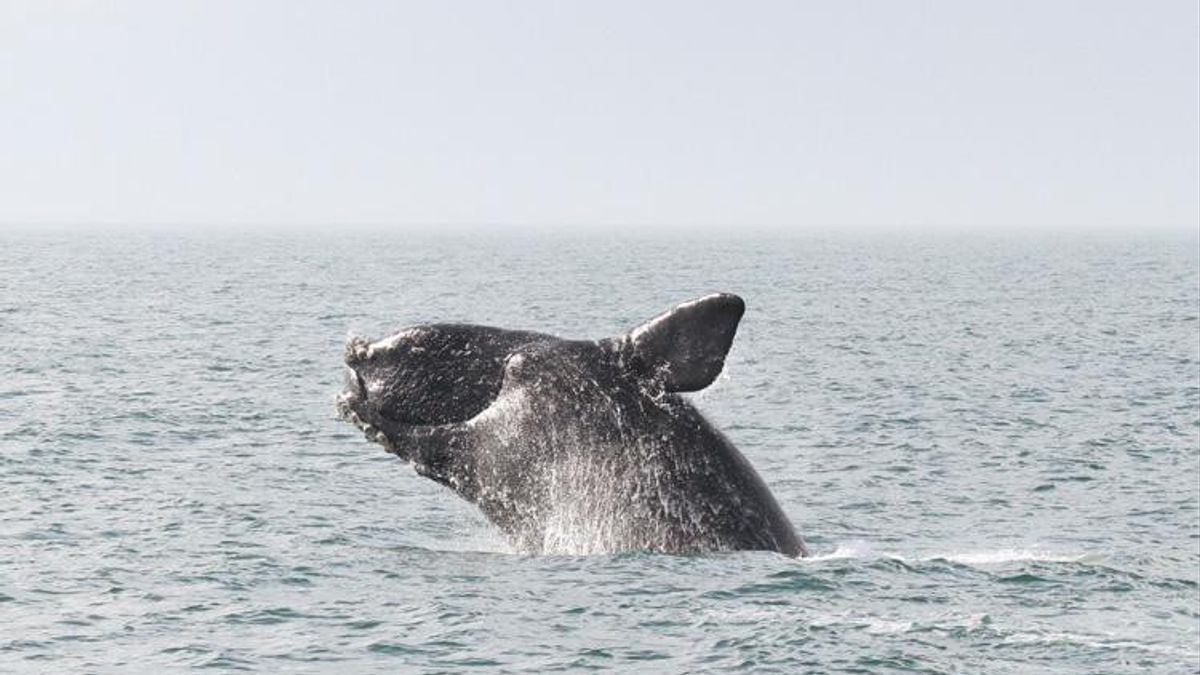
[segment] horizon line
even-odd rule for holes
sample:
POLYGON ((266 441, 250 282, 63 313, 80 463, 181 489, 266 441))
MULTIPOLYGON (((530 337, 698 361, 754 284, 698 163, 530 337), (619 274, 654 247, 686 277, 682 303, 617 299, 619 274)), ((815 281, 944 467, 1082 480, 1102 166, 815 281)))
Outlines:
POLYGON ((333 230, 476 234, 493 232, 568 233, 639 232, 730 234, 745 233, 768 234, 823 234, 856 233, 905 234, 935 233, 952 234, 988 233, 996 234, 1061 233, 1097 234, 1138 232, 1153 233, 1183 233, 1200 234, 1200 222, 1187 224, 1169 223, 1138 224, 1028 223, 1007 224, 937 223, 896 223, 874 224, 832 223, 819 224, 739 223, 713 223, 561 222, 482 222, 342 221, 311 221, 307 222, 215 220, 203 221, 164 220, 26 221, 0 221, 0 231, 186 231, 190 230, 279 232, 284 231, 308 232, 333 230))

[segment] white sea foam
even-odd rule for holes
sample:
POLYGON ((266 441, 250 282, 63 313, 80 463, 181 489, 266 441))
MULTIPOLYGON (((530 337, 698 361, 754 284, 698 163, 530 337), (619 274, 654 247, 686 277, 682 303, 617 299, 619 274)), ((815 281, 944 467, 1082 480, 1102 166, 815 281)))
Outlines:
POLYGON ((837 543, 832 552, 812 556, 806 560, 814 561, 846 559, 890 559, 908 562, 944 561, 973 566, 984 566, 1026 562, 1083 562, 1092 557, 1088 554, 1055 552, 1041 549, 1016 549, 1010 548, 990 550, 977 550, 942 552, 933 554, 922 554, 900 553, 877 550, 872 543, 861 540, 851 540, 837 543))
POLYGON ((857 629, 872 635, 897 635, 915 631, 964 629, 972 631, 989 624, 991 620, 987 614, 951 615, 936 617, 927 617, 923 619, 905 619, 889 617, 867 616, 855 613, 843 613, 812 617, 810 625, 822 627, 844 627, 857 629))
POLYGON ((1192 649, 1183 649, 1173 646, 1141 642, 1122 638, 1114 635, 1101 635, 1064 632, 1038 632, 1030 631, 1014 633, 1005 637, 1004 642, 1011 644, 1052 645, 1063 644, 1121 651, 1133 650, 1182 657, 1196 658, 1200 654, 1200 650, 1192 649))
POLYGON ((839 542, 831 553, 817 554, 809 557, 808 560, 814 561, 859 558, 871 558, 880 557, 869 542, 861 540, 853 540, 845 542, 839 542))
POLYGON ((1080 562, 1087 558, 1087 554, 1066 554, 1034 549, 1001 549, 992 551, 973 551, 946 553, 928 557, 922 560, 941 560, 974 566, 981 566, 1020 562, 1080 562))

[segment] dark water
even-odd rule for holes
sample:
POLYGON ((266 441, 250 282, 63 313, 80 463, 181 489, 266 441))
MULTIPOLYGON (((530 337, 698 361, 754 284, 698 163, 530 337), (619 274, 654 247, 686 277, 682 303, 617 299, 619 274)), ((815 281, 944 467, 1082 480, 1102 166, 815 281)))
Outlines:
POLYGON ((24 234, 0 232, 0 672, 154 672, 195 667, 272 672, 445 672, 475 667, 487 671, 1073 673, 1128 672, 1188 673, 1200 669, 1200 256, 1195 235, 838 237, 439 237, 398 234, 24 234), (383 453, 333 414, 347 332, 380 336, 408 322, 462 320, 585 338, 617 334, 679 301, 714 290, 740 292, 749 305, 725 375, 697 402, 756 465, 817 556, 802 562, 767 553, 537 557, 514 555, 472 508, 383 453))

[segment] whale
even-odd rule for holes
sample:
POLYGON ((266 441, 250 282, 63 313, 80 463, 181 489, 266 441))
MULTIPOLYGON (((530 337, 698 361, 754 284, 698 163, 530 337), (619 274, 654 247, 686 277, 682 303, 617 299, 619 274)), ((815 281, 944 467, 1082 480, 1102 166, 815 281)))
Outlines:
POLYGON ((749 550, 773 551, 794 557, 807 555, 806 547, 760 475, 742 453, 683 395, 706 388, 720 375, 746 305, 741 298, 730 293, 713 293, 678 305, 621 335, 596 339, 565 339, 537 332, 455 323, 415 325, 380 340, 351 336, 345 348, 346 385, 335 401, 339 416, 357 426, 368 439, 411 465, 417 474, 443 485, 478 508, 520 553, 582 555, 640 551, 680 554, 749 550))

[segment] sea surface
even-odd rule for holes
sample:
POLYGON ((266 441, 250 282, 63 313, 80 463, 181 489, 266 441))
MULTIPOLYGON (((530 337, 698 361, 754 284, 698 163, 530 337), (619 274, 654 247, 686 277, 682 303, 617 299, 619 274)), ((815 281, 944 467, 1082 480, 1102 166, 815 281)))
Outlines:
POLYGON ((0 673, 155 673, 199 669, 285 673, 583 672, 1042 673, 1200 672, 1200 248, 1196 234, 759 235, 674 233, 443 233, 197 229, 193 231, 0 231, 0 673), (740 293, 749 305, 723 376, 693 400, 755 465, 815 554, 799 561, 763 551, 686 556, 639 553, 571 557, 519 555, 469 506, 369 442, 334 413, 347 335, 383 336, 412 322, 465 321, 592 339, 619 334, 679 302, 716 290, 740 293))

